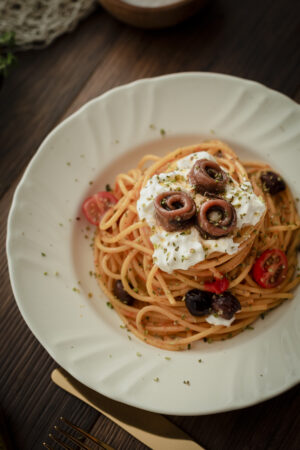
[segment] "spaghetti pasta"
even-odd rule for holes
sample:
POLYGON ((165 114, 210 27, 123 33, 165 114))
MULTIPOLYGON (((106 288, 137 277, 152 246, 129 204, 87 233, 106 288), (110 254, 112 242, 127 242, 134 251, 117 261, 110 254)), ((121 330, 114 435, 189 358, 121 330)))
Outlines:
POLYGON ((259 177, 263 171, 270 170, 270 166, 261 162, 247 161, 242 164, 233 151, 225 143, 216 140, 178 149, 161 158, 153 155, 145 155, 136 168, 117 176, 114 192, 118 202, 105 213, 96 232, 94 251, 95 268, 100 286, 123 321, 126 327, 140 339, 151 345, 168 350, 183 350, 190 347, 193 342, 201 340, 214 341, 234 336, 242 331, 260 316, 293 296, 291 292, 300 281, 295 275, 297 260, 297 246, 299 242, 299 218, 291 192, 288 188, 274 196, 264 191, 259 177), (138 215, 137 204, 141 191, 152 177, 158 174, 170 172, 178 160, 195 153, 204 151, 213 156, 219 165, 239 184, 248 179, 251 183, 255 194, 263 199, 267 207, 257 224, 244 226, 234 234, 234 241, 238 248, 234 253, 230 254, 215 251, 206 256, 203 260, 185 269, 177 269, 169 273, 161 269, 153 260, 154 247, 151 241, 151 227, 138 215), (226 275, 229 282, 229 291, 240 301, 241 309, 230 326, 216 325, 207 322, 205 316, 198 317, 191 314, 187 308, 184 300, 186 293, 192 289, 205 289, 204 284, 208 279, 221 279, 226 275), (265 250, 271 248, 281 249, 286 255, 288 262, 287 274, 283 281, 275 288, 263 288, 252 279, 251 272, 254 262, 265 250), (125 290, 134 300, 131 305, 123 303, 114 294, 114 282, 120 279, 125 290))

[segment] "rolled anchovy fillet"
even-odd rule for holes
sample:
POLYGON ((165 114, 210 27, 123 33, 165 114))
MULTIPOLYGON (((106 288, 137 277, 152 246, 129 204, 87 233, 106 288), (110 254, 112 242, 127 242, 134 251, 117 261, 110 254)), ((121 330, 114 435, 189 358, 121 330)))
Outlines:
POLYGON ((203 195, 206 192, 221 193, 225 191, 225 186, 228 180, 228 176, 221 168, 218 164, 212 161, 205 159, 197 160, 189 173, 189 180, 191 184, 195 186, 195 190, 203 195))
POLYGON ((203 231, 202 235, 208 235, 207 238, 219 238, 227 235, 234 230, 237 221, 235 208, 227 201, 222 199, 217 198, 215 199, 209 200, 202 204, 197 219, 199 227, 203 231))
POLYGON ((183 192, 173 191, 165 192, 157 196, 154 201, 157 222, 167 231, 174 231, 186 228, 191 225, 196 212, 196 206, 192 198, 187 194, 183 192))

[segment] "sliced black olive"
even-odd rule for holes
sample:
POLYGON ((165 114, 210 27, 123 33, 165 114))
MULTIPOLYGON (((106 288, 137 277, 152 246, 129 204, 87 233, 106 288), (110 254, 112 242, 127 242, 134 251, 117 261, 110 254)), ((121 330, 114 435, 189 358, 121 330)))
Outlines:
POLYGON ((131 297, 129 293, 125 290, 121 280, 117 280, 114 285, 113 292, 116 297, 123 303, 129 305, 130 305, 133 303, 134 299, 135 298, 131 297))
POLYGON ((212 304, 212 298, 213 294, 211 292, 203 291, 196 289, 192 289, 186 293, 185 298, 185 303, 187 308, 192 315, 197 316, 202 316, 210 313, 212 304))
POLYGON ((227 320, 231 320, 235 313, 241 309, 241 305, 238 299, 232 294, 228 290, 223 293, 218 295, 213 293, 212 300, 212 308, 213 312, 219 314, 217 315, 227 320))
POLYGON ((271 171, 266 171, 268 172, 263 172, 260 177, 262 184, 262 185, 264 192, 271 193, 269 194, 274 195, 281 191, 285 190, 286 186, 286 185, 284 181, 281 176, 271 171))

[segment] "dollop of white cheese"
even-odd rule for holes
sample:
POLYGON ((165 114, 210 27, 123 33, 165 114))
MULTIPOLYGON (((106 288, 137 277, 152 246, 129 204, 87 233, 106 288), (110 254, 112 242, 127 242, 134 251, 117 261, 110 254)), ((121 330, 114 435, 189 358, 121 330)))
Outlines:
POLYGON ((222 325, 228 327, 230 326, 235 319, 235 316, 234 316, 230 319, 225 319, 216 315, 212 314, 211 314, 205 319, 209 324, 216 325, 222 325))
POLYGON ((178 170, 185 170, 183 169, 191 170, 191 169, 196 161, 202 159, 207 159, 211 161, 216 162, 216 159, 210 154, 208 152, 202 151, 203 152, 193 153, 177 161, 176 165, 178 170))
POLYGON ((153 260, 160 268, 162 270, 168 273, 172 273, 173 270, 180 269, 186 270, 196 263, 205 259, 205 253, 199 237, 199 233, 194 226, 190 230, 186 230, 175 232, 168 232, 162 229, 154 233, 150 238, 151 241, 154 247, 153 260))
POLYGON ((230 255, 236 253, 238 250, 240 243, 236 243, 234 242, 232 237, 226 237, 213 240, 215 239, 207 239, 203 244, 203 246, 205 250, 207 255, 208 255, 214 252, 218 252, 230 254, 230 255))
MULTIPOLYGON (((177 161, 173 166, 173 171, 154 175, 140 192, 140 197, 137 202, 137 211, 140 219, 145 221, 151 228, 152 232, 151 241, 154 247, 153 262, 163 271, 170 273, 178 269, 186 270, 190 267, 204 260, 209 255, 214 252, 233 254, 237 252, 240 244, 234 242, 232 237, 226 237, 218 239, 211 239, 203 240, 195 227, 185 230, 168 232, 156 223, 154 200, 160 193, 179 190, 192 196, 198 208, 203 198, 200 194, 195 194, 193 186, 189 183, 188 175, 195 162, 200 159, 207 159, 216 162, 215 157, 204 151, 191 154, 177 161)), ((230 178, 230 182, 226 184, 226 191, 222 196, 235 207, 237 215, 237 228, 241 229, 245 225, 255 225, 260 219, 265 210, 265 205, 262 199, 255 195, 250 182, 246 180, 240 185, 230 178)))
POLYGON ((252 186, 250 182, 246 180, 240 185, 233 180, 231 183, 227 183, 225 192, 223 196, 226 200, 230 202, 235 208, 237 216, 237 228, 241 229, 246 224, 256 225, 259 221, 261 217, 265 210, 265 204, 262 198, 258 197, 253 191, 252 186))

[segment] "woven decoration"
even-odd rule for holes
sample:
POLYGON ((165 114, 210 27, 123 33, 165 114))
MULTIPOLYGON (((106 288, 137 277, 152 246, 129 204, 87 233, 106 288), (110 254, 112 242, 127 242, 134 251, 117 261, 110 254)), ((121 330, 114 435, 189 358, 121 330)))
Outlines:
POLYGON ((80 20, 87 16, 96 6, 95 0, 0 0, 0 33, 7 31, 14 31, 16 38, 16 44, 18 48, 22 49, 46 47, 56 38, 63 33, 72 31, 76 26, 80 20))

